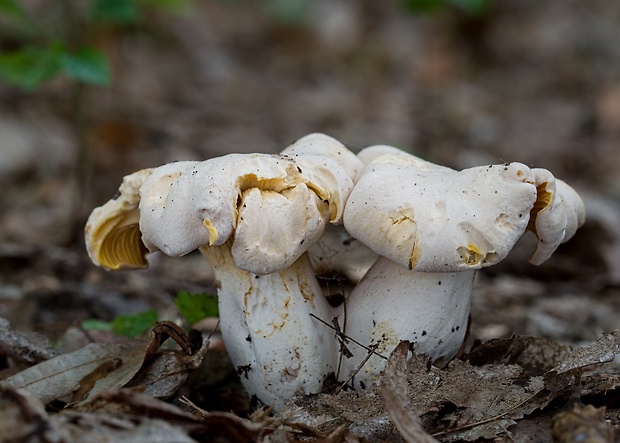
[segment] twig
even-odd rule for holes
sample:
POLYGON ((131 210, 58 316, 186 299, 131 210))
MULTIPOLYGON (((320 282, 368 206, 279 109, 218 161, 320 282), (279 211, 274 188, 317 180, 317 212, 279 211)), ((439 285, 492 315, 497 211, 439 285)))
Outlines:
POLYGON ((378 346, 380 344, 376 343, 370 347, 367 355, 358 366, 349 378, 339 386, 336 390, 334 394, 338 394, 342 389, 349 384, 352 380, 359 372, 373 354, 374 353, 377 355, 374 351, 378 346))
POLYGON ((311 313, 309 315, 331 329, 336 331, 339 335, 356 344, 364 349, 370 353, 375 355, 385 360, 388 358, 381 354, 380 354, 375 351, 376 347, 374 349, 363 344, 354 339, 347 335, 339 331, 337 331, 335 327, 326 322, 315 315, 311 313))

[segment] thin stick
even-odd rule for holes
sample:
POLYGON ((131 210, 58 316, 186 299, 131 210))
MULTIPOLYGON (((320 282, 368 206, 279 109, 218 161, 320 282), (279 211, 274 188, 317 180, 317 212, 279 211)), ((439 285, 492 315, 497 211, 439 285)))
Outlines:
MULTIPOLYGON (((337 331, 339 336, 341 336, 354 343, 361 347, 370 353, 375 355, 383 359, 387 360, 388 358, 376 352, 373 348, 369 347, 346 335, 341 332, 337 331)), ((329 324, 315 315, 311 313, 309 315, 331 329, 336 331, 336 328, 332 325, 329 324)))
POLYGON ((380 356, 380 355, 375 353, 374 350, 378 347, 378 343, 377 343, 373 345, 372 344, 372 348, 369 348, 369 351, 367 355, 358 366, 349 378, 339 386, 336 390, 334 394, 338 394, 345 386, 347 386, 358 373, 373 354, 374 353, 380 356))

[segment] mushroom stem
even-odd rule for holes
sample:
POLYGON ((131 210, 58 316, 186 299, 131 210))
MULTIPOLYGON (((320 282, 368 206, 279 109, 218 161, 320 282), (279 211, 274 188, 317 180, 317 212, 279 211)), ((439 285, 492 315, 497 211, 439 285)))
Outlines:
MULTIPOLYGON (((475 271, 471 270, 452 273, 420 272, 409 270, 384 257, 380 257, 352 292, 346 304, 346 335, 359 342, 373 348, 377 354, 388 356, 401 340, 411 341, 415 354, 427 353, 436 364, 446 363, 455 356, 464 342, 468 324, 475 271)), ((353 384, 356 389, 368 387, 385 367, 386 360, 377 355, 372 355, 355 375, 356 370, 369 353, 352 343, 349 348, 354 357, 343 359, 340 380, 347 380, 354 375, 353 384)))
POLYGON ((241 269, 236 265, 231 252, 231 240, 221 246, 201 247, 200 251, 214 270, 218 291, 220 320, 222 333, 229 355, 239 374, 242 383, 250 395, 254 395, 264 403, 278 410, 291 398, 299 394, 319 393, 327 374, 334 371, 336 356, 335 342, 328 329, 319 324, 310 314, 329 322, 333 315, 331 308, 322 294, 309 262, 307 254, 303 255, 289 267, 279 272, 263 275, 255 274, 241 269))

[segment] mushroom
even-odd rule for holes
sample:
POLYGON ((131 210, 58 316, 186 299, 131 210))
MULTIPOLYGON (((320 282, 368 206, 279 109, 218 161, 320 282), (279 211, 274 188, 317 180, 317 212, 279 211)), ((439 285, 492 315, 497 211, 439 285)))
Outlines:
POLYGON ((277 409, 295 394, 318 393, 327 374, 334 371, 336 355, 335 342, 329 331, 313 318, 331 319, 332 312, 315 278, 306 251, 319 240, 328 224, 341 222, 345 202, 353 186, 353 179, 362 169, 361 161, 340 143, 323 134, 312 134, 299 140, 278 155, 260 154, 232 154, 200 162, 179 162, 137 172, 125 178, 118 198, 94 210, 86 226, 87 249, 94 263, 109 269, 146 267, 145 252, 159 250, 170 256, 184 255, 198 248, 214 270, 218 292, 222 335, 231 358, 248 393, 277 409))
MULTIPOLYGON (((568 240, 584 222, 585 212, 583 202, 574 190, 544 169, 531 169, 520 163, 484 166, 458 171, 428 162, 392 147, 374 146, 362 150, 358 155, 365 167, 347 201, 344 216, 344 226, 349 233, 381 256, 351 293, 346 306, 346 334, 358 342, 369 345, 378 354, 386 355, 402 340, 411 341, 415 353, 427 353, 438 365, 447 362, 456 355, 463 343, 467 329, 475 270, 495 264, 503 260, 526 229, 533 231, 540 241, 530 261, 538 265, 546 260, 561 242, 568 240)), ((354 387, 367 387, 385 366, 385 360, 374 354, 366 360, 367 352, 360 349, 350 359, 344 359, 340 377, 346 380, 355 374, 354 387)))

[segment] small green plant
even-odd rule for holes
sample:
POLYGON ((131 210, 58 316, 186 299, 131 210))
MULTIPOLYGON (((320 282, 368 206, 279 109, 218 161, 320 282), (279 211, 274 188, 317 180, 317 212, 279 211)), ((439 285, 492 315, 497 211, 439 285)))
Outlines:
POLYGON ((105 54, 96 48, 91 39, 96 31, 106 27, 135 26, 144 21, 144 11, 148 8, 181 8, 186 0, 63 0, 56 2, 48 2, 34 14, 27 11, 18 0, 0 0, 0 20, 12 25, 11 44, 0 47, 0 75, 5 81, 29 91, 33 91, 44 83, 60 75, 65 75, 71 79, 81 83, 105 87, 110 81, 110 67, 105 54))
POLYGON ((157 312, 151 309, 134 314, 122 315, 118 316, 110 322, 107 322, 95 319, 84 320, 81 325, 84 330, 99 330, 110 331, 118 335, 130 337, 137 337, 152 328, 159 319, 157 312))
MULTIPOLYGON (((96 330, 109 331, 121 336, 136 337, 142 334, 151 328, 159 319, 157 312, 152 309, 133 314, 120 315, 109 322, 96 319, 91 319, 85 320, 81 323, 81 327, 86 330, 96 330)), ((206 293, 191 293, 187 291, 179 291, 175 300, 175 305, 188 324, 192 325, 203 318, 219 316, 217 297, 206 293)))
POLYGON ((103 35, 121 40, 127 31, 146 30, 147 12, 162 10, 174 10, 179 11, 189 4, 189 0, 53 0, 34 2, 23 2, 19 0, 0 0, 0 80, 31 93, 39 90, 43 84, 60 76, 68 79, 62 90, 72 107, 71 122, 77 143, 77 153, 70 178, 72 182, 71 206, 67 212, 66 229, 57 236, 58 241, 67 244, 75 243, 79 237, 84 222, 83 217, 90 204, 87 193, 93 169, 91 148, 87 136, 90 124, 88 96, 85 92, 88 86, 104 87, 110 84, 112 75, 109 59, 98 46, 103 35))
POLYGON ((416 13, 428 13, 437 11, 448 7, 452 7, 462 11, 466 14, 472 16, 484 16, 488 12, 490 5, 490 0, 402 0, 405 8, 416 13))
POLYGON ((204 318, 209 317, 216 317, 219 315, 217 297, 206 293, 201 293, 195 294, 185 291, 179 291, 177 295, 175 303, 179 311, 185 318, 188 324, 191 325, 204 318))

